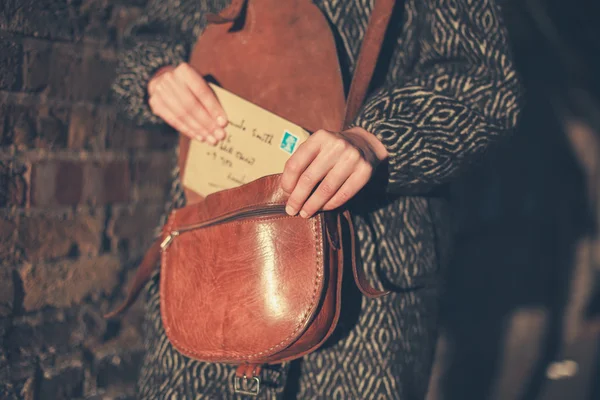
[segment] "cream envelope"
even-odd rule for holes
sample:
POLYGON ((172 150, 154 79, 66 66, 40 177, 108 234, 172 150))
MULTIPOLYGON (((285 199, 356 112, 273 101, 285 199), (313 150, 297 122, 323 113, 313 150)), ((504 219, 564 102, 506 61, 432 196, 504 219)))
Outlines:
POLYGON ((306 130, 268 111, 217 86, 210 84, 229 118, 229 124, 225 129, 228 137, 215 147, 193 140, 189 148, 183 182, 184 186, 203 196, 222 190, 242 185, 264 176, 283 172, 285 163, 302 142, 308 138, 309 134, 306 130))

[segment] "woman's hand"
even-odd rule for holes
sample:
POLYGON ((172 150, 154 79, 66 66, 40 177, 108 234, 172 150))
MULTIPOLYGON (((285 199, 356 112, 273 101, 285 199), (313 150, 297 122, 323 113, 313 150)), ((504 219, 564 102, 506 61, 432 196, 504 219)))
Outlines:
POLYGON ((318 131, 299 147, 286 164, 282 178, 282 189, 290 195, 286 208, 286 212, 291 215, 295 215, 299 212, 302 217, 307 218, 320 210, 331 210, 343 205, 360 191, 369 181, 377 165, 388 157, 387 151, 381 142, 373 135, 361 128, 356 127, 341 133, 335 133, 323 130, 318 131))
POLYGON ((227 125, 227 117, 213 91, 202 77, 187 63, 182 63, 176 67, 170 66, 160 69, 150 81, 148 85, 149 104, 152 112, 178 131, 193 139, 214 144, 225 138, 225 132, 223 128, 227 125))

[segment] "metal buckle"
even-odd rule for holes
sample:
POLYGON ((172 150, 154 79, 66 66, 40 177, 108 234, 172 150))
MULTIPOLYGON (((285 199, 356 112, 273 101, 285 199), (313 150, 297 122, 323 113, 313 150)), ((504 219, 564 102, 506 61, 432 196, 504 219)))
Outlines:
POLYGON ((235 376, 234 379, 234 391, 236 394, 247 395, 255 397, 258 396, 260 389, 260 378, 256 377, 249 379, 245 376, 242 378, 235 376), (252 380, 255 384, 249 384, 252 380), (242 381, 244 382, 242 385, 242 381))

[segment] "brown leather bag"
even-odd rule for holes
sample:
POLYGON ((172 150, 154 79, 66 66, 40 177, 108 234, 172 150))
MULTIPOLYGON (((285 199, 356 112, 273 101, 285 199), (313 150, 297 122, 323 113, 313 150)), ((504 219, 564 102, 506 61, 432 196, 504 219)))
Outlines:
MULTIPOLYGON (((280 175, 272 175, 236 188, 215 193, 205 199, 186 190, 188 206, 173 211, 164 227, 161 239, 154 244, 143 260, 125 303, 108 317, 116 316, 132 303, 161 256, 160 292, 162 320, 167 336, 175 348, 186 356, 205 361, 239 364, 234 386, 237 393, 258 395, 260 366, 295 359, 318 349, 334 331, 340 314, 342 277, 344 272, 344 250, 349 254, 356 285, 366 296, 375 297, 386 294, 371 287, 357 266, 355 236, 351 218, 347 211, 320 212, 310 219, 289 216, 285 213, 286 195, 280 187, 280 175), (349 235, 344 235, 344 227, 349 227, 349 235)), ((323 15, 309 0, 234 0, 229 8, 209 18, 212 23, 198 40, 189 63, 204 76, 209 75, 225 88, 311 130, 322 128, 340 130, 351 122, 363 101, 378 55, 394 1, 377 0, 360 53, 345 109, 341 76, 332 34, 323 15), (230 65, 233 61, 226 54, 262 61, 248 66, 230 65), (245 20, 243 29, 232 29, 241 19, 245 20), (320 57, 318 62, 310 53, 320 57)), ((183 172, 189 141, 181 135, 180 150, 180 167, 183 172)))

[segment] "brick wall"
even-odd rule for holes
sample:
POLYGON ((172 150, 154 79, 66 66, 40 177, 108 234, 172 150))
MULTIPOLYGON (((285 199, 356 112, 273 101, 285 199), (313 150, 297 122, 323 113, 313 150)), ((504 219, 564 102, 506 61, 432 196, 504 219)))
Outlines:
POLYGON ((143 7, 145 0, 1 0, 0 6, 0 342, 0 398, 53 399, 94 398, 112 399, 131 398, 141 354, 140 328, 141 316, 139 305, 122 322, 107 322, 100 316, 122 298, 127 280, 151 239, 153 228, 158 220, 169 184, 170 151, 176 142, 168 133, 137 129, 118 119, 109 91, 123 28, 143 7))

